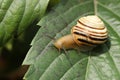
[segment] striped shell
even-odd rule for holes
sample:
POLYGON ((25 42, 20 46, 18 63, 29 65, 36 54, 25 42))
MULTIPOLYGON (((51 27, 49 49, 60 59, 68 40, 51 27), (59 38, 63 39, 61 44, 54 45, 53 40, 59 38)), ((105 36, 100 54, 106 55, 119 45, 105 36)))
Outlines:
POLYGON ((72 27, 74 28, 71 29, 71 32, 73 36, 75 42, 80 46, 80 45, 89 46, 95 46, 99 44, 101 44, 105 42, 107 40, 108 36, 107 30, 104 24, 99 17, 98 17, 94 15, 90 16, 83 17, 78 20, 76 25, 72 27))

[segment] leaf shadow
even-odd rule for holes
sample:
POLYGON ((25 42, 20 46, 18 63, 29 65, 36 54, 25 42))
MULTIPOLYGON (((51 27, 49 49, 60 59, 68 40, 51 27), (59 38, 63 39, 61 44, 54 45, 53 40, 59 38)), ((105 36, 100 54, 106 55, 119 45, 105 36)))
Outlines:
POLYGON ((106 42, 103 44, 97 46, 90 51, 84 52, 83 53, 87 55, 93 56, 97 56, 105 53, 108 52, 111 46, 111 42, 109 37, 106 42))

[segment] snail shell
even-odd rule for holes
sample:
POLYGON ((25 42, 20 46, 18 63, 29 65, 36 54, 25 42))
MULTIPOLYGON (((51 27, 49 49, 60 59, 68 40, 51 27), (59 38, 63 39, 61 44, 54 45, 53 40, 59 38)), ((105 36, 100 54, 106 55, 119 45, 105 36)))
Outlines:
POLYGON ((89 46, 95 46, 99 44, 101 44, 105 42, 107 40, 108 36, 107 30, 103 22, 104 21, 100 21, 102 20, 96 16, 86 16, 88 17, 83 17, 78 20, 76 25, 71 29, 71 32, 73 36, 74 41, 80 46, 80 45, 89 46))
POLYGON ((102 44, 107 40, 108 36, 107 30, 102 20, 98 17, 94 15, 89 16, 83 17, 78 20, 76 25, 72 27, 74 28, 71 29, 71 34, 69 34, 73 36, 69 38, 68 36, 66 37, 60 38, 59 41, 58 39, 56 44, 55 42, 55 46, 59 49, 61 48, 62 50, 62 48, 67 46, 67 50, 68 49, 72 47, 70 46, 74 46, 73 45, 70 45, 72 43, 73 44, 74 42, 74 45, 75 48, 78 47, 78 45, 81 51, 86 51, 90 50, 96 46, 97 45, 102 44), (60 43, 63 45, 59 45, 59 46, 58 48, 58 43, 60 43), (69 47, 67 45, 69 44, 69 46, 69 47), (76 47, 75 47, 75 43, 76 45, 76 47), (68 42, 72 42, 71 43, 70 43, 68 42), (70 39, 71 41, 69 41, 70 39), (62 44, 63 42, 64 44, 62 44))

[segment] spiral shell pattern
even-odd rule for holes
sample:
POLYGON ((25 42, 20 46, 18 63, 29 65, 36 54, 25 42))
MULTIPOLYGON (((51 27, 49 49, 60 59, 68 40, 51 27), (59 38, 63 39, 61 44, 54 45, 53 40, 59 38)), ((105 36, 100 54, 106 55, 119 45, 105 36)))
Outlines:
POLYGON ((95 46, 99 44, 100 44, 104 43, 107 39, 108 38, 108 34, 107 29, 104 24, 102 20, 101 22, 101 19, 98 17, 94 15, 89 16, 83 17, 78 20, 76 25, 72 27, 74 28, 71 29, 71 32, 73 36, 75 42, 79 45, 80 45, 95 46))

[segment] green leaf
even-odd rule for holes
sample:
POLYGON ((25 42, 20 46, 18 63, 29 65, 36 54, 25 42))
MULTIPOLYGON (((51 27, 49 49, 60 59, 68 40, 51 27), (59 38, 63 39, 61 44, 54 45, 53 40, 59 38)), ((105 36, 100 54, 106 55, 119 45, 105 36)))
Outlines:
POLYGON ((84 16, 94 14, 94 5, 92 0, 61 0, 59 4, 56 6, 37 24, 40 26, 42 26, 39 30, 32 42, 31 44, 32 46, 27 55, 23 63, 23 65, 31 65, 29 69, 24 77, 27 80, 78 80, 119 80, 120 78, 120 53, 119 55, 120 49, 120 13, 119 15, 120 9, 120 1, 118 0, 114 1, 112 0, 102 1, 104 0, 99 0, 98 3, 97 10, 98 8, 98 16, 104 21, 109 33, 109 38, 107 42, 106 43, 96 47, 96 48, 91 51, 87 52, 81 52, 74 50, 68 50, 66 54, 63 50, 63 52, 59 52, 54 46, 53 43, 54 41, 47 36, 50 36, 57 39, 63 36, 64 35, 71 33, 70 32, 71 27, 75 25, 77 20, 81 17, 84 16))
POLYGON ((44 14, 48 4, 49 0, 0 0, 0 46, 5 44, 13 35, 18 35, 22 33, 22 32, 26 30, 27 27, 29 27, 29 25, 36 21, 40 20, 40 19, 44 14))

